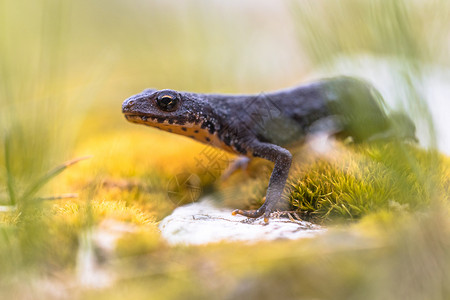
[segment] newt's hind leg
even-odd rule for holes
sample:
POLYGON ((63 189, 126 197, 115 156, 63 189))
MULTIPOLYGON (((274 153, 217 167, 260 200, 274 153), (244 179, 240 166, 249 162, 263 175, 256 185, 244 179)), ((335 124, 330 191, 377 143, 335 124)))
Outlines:
POLYGON ((240 169, 245 170, 246 170, 250 161, 250 158, 245 156, 240 156, 233 161, 224 172, 221 178, 223 180, 225 180, 233 174, 240 169))

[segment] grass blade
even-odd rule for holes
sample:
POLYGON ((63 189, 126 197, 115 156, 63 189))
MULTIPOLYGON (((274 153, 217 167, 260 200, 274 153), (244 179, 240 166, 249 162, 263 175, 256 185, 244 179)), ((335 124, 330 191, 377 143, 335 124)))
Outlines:
POLYGON ((47 182, 59 174, 67 168, 76 163, 83 160, 91 158, 93 156, 85 156, 83 157, 77 158, 66 162, 58 166, 40 178, 25 191, 23 195, 23 199, 29 199, 33 197, 47 182))
POLYGON ((4 152, 5 164, 7 179, 7 186, 8 194, 10 199, 10 203, 12 206, 16 205, 16 196, 14 182, 14 178, 12 174, 11 163, 10 150, 9 135, 8 133, 5 137, 4 142, 4 148, 5 146, 4 152))

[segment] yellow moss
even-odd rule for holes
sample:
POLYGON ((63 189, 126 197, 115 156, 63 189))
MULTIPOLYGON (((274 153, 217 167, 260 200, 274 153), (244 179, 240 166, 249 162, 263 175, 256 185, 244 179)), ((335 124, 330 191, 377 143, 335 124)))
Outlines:
POLYGON ((132 256, 137 256, 147 254, 152 252, 158 248, 162 242, 159 230, 155 224, 153 224, 150 226, 141 227, 133 233, 127 233, 117 241, 116 252, 119 257, 132 256))
MULTIPOLYGON (((159 131, 153 128, 130 128, 130 130, 124 131, 119 131, 92 138, 83 142, 78 148, 77 152, 80 155, 93 155, 92 166, 84 165, 80 173, 83 174, 94 171, 108 174, 111 177, 134 177, 147 176, 155 172, 161 175, 168 174, 176 174, 185 171, 195 171, 198 166, 198 158, 207 146, 184 137, 172 135, 170 133, 159 131)), ((75 180, 76 174, 70 179, 75 180)))

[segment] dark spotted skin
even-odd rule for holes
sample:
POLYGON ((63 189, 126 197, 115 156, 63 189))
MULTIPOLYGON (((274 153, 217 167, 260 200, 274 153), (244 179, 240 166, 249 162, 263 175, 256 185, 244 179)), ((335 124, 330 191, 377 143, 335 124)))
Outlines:
POLYGON ((293 155, 284 147, 303 141, 309 135, 322 132, 344 138, 350 136, 357 142, 366 140, 389 130, 391 124, 385 113, 380 107, 381 97, 375 89, 364 81, 347 77, 337 77, 323 80, 285 90, 257 95, 235 95, 203 94, 150 89, 129 98, 123 102, 122 110, 127 120, 183 135, 236 154, 250 157, 260 157, 275 162, 266 195, 266 201, 258 210, 252 211, 237 210, 232 213, 254 218, 264 215, 266 223, 270 214, 281 197, 288 175, 293 155), (159 106, 169 102, 171 108, 168 112, 159 106))

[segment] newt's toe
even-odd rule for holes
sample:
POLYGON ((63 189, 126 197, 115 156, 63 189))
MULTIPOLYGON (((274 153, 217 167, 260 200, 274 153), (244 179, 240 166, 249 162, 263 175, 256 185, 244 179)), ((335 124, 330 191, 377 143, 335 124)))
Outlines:
POLYGON ((232 215, 236 215, 238 214, 251 218, 257 218, 263 215, 264 214, 264 210, 243 210, 237 209, 232 212, 232 215))
POLYGON ((266 210, 264 214, 264 221, 267 225, 269 223, 270 211, 268 210, 266 210))

